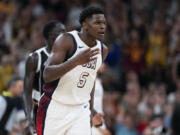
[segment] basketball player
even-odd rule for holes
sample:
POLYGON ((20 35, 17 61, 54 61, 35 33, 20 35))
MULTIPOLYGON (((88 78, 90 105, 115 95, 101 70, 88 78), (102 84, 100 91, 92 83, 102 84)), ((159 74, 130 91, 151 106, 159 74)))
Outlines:
POLYGON ((52 54, 48 64, 44 71, 43 77, 46 83, 44 87, 44 94, 40 100, 38 111, 36 119, 37 125, 37 134, 40 135, 91 135, 90 117, 91 113, 90 111, 93 107, 94 84, 96 77, 97 72, 103 61, 106 58, 108 51, 107 47, 100 41, 103 41, 106 27, 106 22, 103 10, 97 7, 88 7, 81 12, 80 17, 80 23, 82 27, 80 32, 76 31, 72 31, 64 34, 56 40, 52 50, 52 54), (90 98, 92 103, 89 105, 90 98))
POLYGON ((35 119, 37 111, 38 106, 38 102, 43 92, 42 89, 44 82, 42 77, 44 68, 47 60, 49 56, 52 49, 53 44, 57 36, 64 32, 65 30, 65 26, 61 23, 58 21, 50 21, 44 26, 43 31, 43 35, 45 39, 46 45, 46 46, 41 48, 30 54, 26 61, 26 69, 24 81, 24 93, 23 97, 25 110, 26 116, 29 123, 29 127, 31 128, 31 132, 35 123, 35 119), (34 118, 31 117, 32 107, 33 109, 33 116, 34 118), (32 99, 33 97, 34 105, 32 105, 32 104, 32 99))

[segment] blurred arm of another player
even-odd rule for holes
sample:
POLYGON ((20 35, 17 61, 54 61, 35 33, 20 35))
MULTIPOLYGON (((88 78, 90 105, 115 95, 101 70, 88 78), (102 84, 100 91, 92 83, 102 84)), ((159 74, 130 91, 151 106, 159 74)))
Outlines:
POLYGON ((27 120, 29 121, 27 121, 28 125, 27 123, 27 129, 28 127, 29 131, 33 132, 34 129, 35 131, 35 127, 32 116, 31 115, 32 110, 33 106, 32 94, 33 88, 33 84, 36 71, 38 62, 38 55, 34 53, 32 55, 27 58, 25 68, 24 86, 23 98, 24 104, 24 108, 27 120))

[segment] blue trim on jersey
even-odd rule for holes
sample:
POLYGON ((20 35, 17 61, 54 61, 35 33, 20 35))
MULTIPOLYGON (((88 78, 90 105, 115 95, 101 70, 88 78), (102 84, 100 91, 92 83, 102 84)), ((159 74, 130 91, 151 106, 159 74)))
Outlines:
POLYGON ((67 57, 66 60, 72 57, 75 53, 77 49, 77 43, 73 35, 69 33, 68 34, 72 37, 74 44, 74 48, 72 54, 67 57))
POLYGON ((101 45, 101 49, 102 61, 103 63, 103 44, 100 40, 101 45))

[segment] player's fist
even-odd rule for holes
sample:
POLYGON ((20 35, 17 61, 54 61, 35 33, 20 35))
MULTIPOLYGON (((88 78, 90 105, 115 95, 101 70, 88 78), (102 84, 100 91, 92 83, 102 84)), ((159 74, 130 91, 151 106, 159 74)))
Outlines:
POLYGON ((97 127, 102 125, 104 122, 104 117, 103 119, 104 115, 102 114, 98 113, 94 115, 92 119, 92 126, 93 126, 97 127))
POLYGON ((34 135, 36 131, 35 130, 35 126, 33 121, 31 120, 29 120, 28 122, 27 120, 26 127, 24 130, 23 135, 34 135))

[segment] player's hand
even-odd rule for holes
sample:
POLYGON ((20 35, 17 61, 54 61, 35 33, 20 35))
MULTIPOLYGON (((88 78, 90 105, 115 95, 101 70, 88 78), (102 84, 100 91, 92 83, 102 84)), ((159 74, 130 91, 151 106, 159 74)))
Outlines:
POLYGON ((103 119, 104 115, 102 114, 98 113, 94 115, 92 119, 92 126, 98 127, 102 125, 104 122, 104 117, 103 119))
POLYGON ((77 55, 74 59, 77 65, 82 65, 94 60, 97 59, 96 55, 100 53, 100 49, 98 48, 91 50, 93 49, 87 48, 89 49, 84 50, 77 55))
POLYGON ((24 130, 23 135, 33 135, 33 133, 34 132, 30 131, 29 127, 26 127, 24 130))
POLYGON ((34 123, 31 121, 32 122, 27 122, 27 125, 24 131, 24 135, 34 135, 35 131, 36 131, 34 123))

